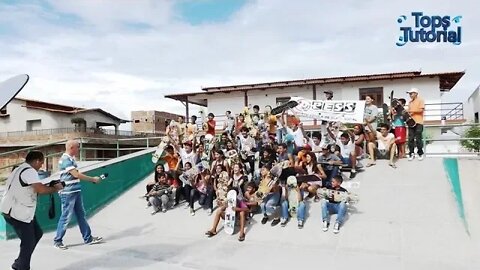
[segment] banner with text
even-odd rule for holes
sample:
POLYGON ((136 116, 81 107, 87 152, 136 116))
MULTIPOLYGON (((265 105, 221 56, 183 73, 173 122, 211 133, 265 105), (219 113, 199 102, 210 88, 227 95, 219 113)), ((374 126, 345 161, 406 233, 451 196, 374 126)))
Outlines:
POLYGON ((300 116, 327 121, 336 121, 344 123, 364 123, 364 115, 365 101, 353 100, 312 100, 299 97, 291 97, 291 100, 295 101, 299 104, 291 110, 296 114, 300 116))

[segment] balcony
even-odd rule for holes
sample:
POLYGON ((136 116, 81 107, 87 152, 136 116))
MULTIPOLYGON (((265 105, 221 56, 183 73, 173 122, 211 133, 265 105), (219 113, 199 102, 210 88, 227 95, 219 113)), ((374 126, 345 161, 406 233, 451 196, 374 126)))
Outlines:
POLYGON ((112 138, 148 137, 159 136, 164 134, 142 133, 124 130, 118 130, 98 128, 86 128, 82 130, 73 127, 71 128, 41 129, 39 130, 25 131, 3 132, 0 133, 0 146, 28 145, 34 143, 43 143, 48 141, 52 141, 78 137, 112 138))

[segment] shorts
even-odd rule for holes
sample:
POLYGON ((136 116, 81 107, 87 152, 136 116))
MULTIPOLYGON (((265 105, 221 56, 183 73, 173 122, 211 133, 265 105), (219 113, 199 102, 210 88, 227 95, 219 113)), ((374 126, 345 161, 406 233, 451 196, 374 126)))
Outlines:
POLYGON ((383 150, 376 149, 376 159, 389 159, 390 157, 389 153, 390 154, 388 150, 382 149, 383 150))
POLYGON ((397 126, 399 127, 395 127, 394 132, 395 137, 396 141, 394 141, 398 144, 402 144, 406 142, 406 127, 402 126, 397 126))

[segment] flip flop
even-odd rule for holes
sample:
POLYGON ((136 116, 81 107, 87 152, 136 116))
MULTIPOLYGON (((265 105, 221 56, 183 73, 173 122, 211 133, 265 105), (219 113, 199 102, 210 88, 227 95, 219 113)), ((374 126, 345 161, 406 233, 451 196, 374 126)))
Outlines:
POLYGON ((365 166, 368 167, 370 167, 376 165, 376 163, 369 163, 365 166))
POLYGON ((205 234, 206 236, 210 238, 211 237, 216 236, 214 235, 218 234, 210 231, 207 231, 205 234))
POLYGON ((390 166, 395 169, 397 168, 395 164, 393 163, 389 163, 389 167, 390 166))
POLYGON ((239 236, 238 241, 243 242, 245 239, 245 235, 241 236, 239 236))

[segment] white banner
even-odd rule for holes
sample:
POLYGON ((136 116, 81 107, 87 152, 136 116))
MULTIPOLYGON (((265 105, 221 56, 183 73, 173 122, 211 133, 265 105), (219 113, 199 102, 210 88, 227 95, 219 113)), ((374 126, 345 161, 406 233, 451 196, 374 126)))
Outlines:
POLYGON ((298 106, 291 109, 297 115, 310 118, 328 121, 336 121, 344 123, 364 123, 364 117, 365 101, 353 100, 312 100, 299 97, 291 97, 291 100, 298 102, 298 106))

